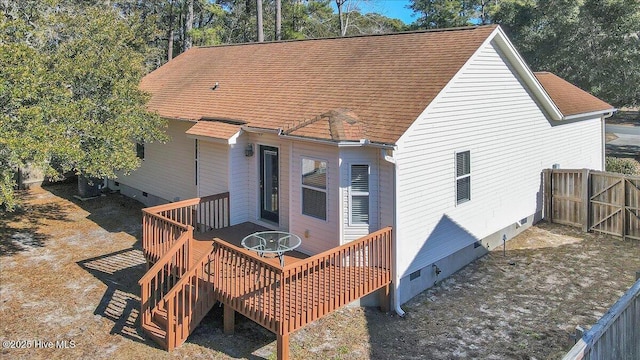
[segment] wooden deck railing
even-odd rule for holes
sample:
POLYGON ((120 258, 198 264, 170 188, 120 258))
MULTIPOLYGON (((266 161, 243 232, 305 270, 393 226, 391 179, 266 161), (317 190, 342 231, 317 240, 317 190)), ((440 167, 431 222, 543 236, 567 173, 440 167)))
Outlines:
POLYGON ((281 268, 268 263, 254 253, 216 239, 213 246, 214 278, 214 291, 220 301, 276 334, 288 334, 325 315, 349 303, 390 284, 391 278, 391 228, 388 227, 345 245, 335 248, 314 256, 294 262, 281 268))
POLYGON ((192 258, 191 254, 193 237, 192 236, 192 226, 186 226, 187 229, 167 251, 164 256, 155 263, 139 281, 141 289, 141 311, 143 324, 148 324, 151 322, 152 312, 161 302, 165 296, 180 280, 188 271, 192 258))
POLYGON ((154 264, 139 282, 141 287, 141 316, 143 328, 169 350, 182 343, 218 300, 225 305, 225 329, 233 327, 233 312, 236 311, 278 335, 278 358, 287 358, 290 333, 335 310, 370 293, 382 289, 387 309, 392 266, 392 229, 388 227, 344 245, 282 267, 269 263, 255 253, 214 238, 212 248, 199 259, 194 259, 194 230, 203 232, 229 226, 229 193, 203 197, 145 209, 143 219, 143 245, 148 261, 154 264))
POLYGON ((282 304, 276 289, 282 277, 282 269, 266 262, 254 253, 216 239, 213 250, 215 267, 214 287, 216 293, 221 301, 274 333, 278 331, 278 318, 273 314, 279 314, 282 304))
POLYGON ((143 231, 142 238, 143 248, 148 261, 153 263, 162 257, 183 232, 187 230, 187 226, 192 226, 196 231, 204 232, 225 227, 230 225, 229 199, 229 192, 186 200, 143 209, 143 231))
POLYGON ((214 273, 214 267, 213 254, 209 253, 191 267, 165 296, 165 308, 167 312, 167 347, 170 352, 177 345, 185 341, 189 335, 206 315, 217 300, 217 296, 214 292, 214 283, 212 278, 214 273))
POLYGON ((344 245, 288 265, 283 268, 281 297, 287 305, 283 307, 280 319, 280 332, 286 334, 294 331, 319 318, 343 306, 383 287, 388 286, 391 280, 392 259, 391 254, 391 228, 387 227, 357 240, 344 245))

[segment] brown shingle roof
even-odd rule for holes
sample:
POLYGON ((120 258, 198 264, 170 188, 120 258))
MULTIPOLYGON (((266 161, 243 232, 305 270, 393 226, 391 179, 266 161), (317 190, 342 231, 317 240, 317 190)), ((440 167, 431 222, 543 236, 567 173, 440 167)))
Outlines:
POLYGON ((568 116, 603 111, 613 111, 614 107, 559 77, 549 72, 535 72, 534 74, 545 90, 564 116, 568 116))
POLYGON ((362 121, 359 121, 356 114, 349 110, 345 109, 332 110, 324 114, 319 115, 312 119, 285 125, 283 129, 283 134, 310 138, 323 139, 327 139, 335 141, 356 140, 365 139, 365 135, 362 121))
POLYGON ((192 135, 209 137, 219 139, 227 140, 240 131, 242 125, 231 124, 222 122, 214 121, 198 121, 197 123, 186 131, 186 134, 192 135))
POLYGON ((203 117, 230 119, 246 122, 248 126, 275 129, 290 129, 294 126, 339 109, 347 109, 356 123, 344 119, 332 120, 326 117, 289 132, 293 135, 335 140, 365 138, 375 142, 394 143, 404 132, 494 30, 496 26, 483 26, 473 28, 357 37, 193 48, 148 75, 142 80, 141 88, 153 94, 148 107, 164 117, 197 120, 203 117))

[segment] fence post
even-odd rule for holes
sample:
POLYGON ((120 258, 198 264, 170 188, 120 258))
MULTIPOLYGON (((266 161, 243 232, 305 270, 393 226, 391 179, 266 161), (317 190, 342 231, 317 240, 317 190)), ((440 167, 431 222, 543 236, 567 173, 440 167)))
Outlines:
POLYGON ((582 232, 589 232, 589 221, 590 215, 589 217, 590 201, 590 173, 589 169, 583 169, 582 172, 582 216, 582 232))
POLYGON ((627 185, 627 181, 625 176, 622 176, 621 180, 622 184, 622 202, 621 206, 622 220, 622 229, 621 233, 623 241, 627 240, 626 239, 627 231, 627 220, 626 222, 627 214, 627 202, 626 195, 627 185))
POLYGON ((544 217, 548 222, 552 222, 553 219, 552 214, 552 177, 553 169, 543 169, 543 177, 544 185, 543 183, 544 201, 544 217))

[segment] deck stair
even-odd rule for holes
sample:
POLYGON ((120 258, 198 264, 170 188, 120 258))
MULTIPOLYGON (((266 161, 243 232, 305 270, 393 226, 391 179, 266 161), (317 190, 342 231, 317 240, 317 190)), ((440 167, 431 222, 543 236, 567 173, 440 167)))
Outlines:
POLYGON ((241 224, 230 226, 229 221, 229 195, 227 193, 143 209, 143 247, 149 268, 139 282, 141 289, 141 325, 145 333, 163 348, 170 351, 183 343, 217 302, 224 304, 223 320, 225 333, 233 333, 235 313, 239 313, 277 335, 278 359, 288 359, 289 337, 291 333, 347 304, 364 296, 377 292, 383 309, 388 311, 391 270, 392 229, 387 227, 351 242, 307 258, 298 258, 282 266, 277 259, 265 259, 224 239, 231 233, 236 235, 247 234, 247 225, 241 224))

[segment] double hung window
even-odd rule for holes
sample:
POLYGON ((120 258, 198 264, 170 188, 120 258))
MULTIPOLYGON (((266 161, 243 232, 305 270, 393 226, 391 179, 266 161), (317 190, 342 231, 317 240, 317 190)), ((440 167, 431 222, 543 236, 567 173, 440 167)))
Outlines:
POLYGON ((327 161, 302 158, 302 177, 301 181, 302 189, 302 214, 324 220, 327 218, 327 161))
POLYGON ((350 222, 354 225, 362 225, 369 224, 369 165, 357 165, 355 164, 350 166, 350 222))
POLYGON ((461 204, 471 200, 471 178, 470 155, 470 151, 465 151, 456 153, 456 204, 461 204))

